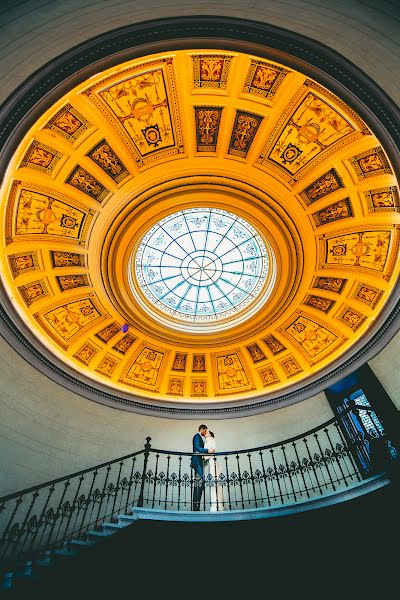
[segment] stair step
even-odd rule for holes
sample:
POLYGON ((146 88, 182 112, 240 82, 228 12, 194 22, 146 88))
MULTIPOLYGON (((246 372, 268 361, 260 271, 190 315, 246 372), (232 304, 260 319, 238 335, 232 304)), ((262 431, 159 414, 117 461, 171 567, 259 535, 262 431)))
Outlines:
POLYGON ((67 557, 74 557, 78 556, 79 553, 69 548, 61 548, 55 550, 55 554, 56 556, 67 557))
POLYGON ((82 547, 90 547, 94 545, 95 543, 96 542, 89 540, 77 539, 73 539, 68 543, 71 545, 82 547))
POLYGON ((127 526, 137 521, 138 519, 137 515, 120 515, 118 518, 118 522, 127 526))
POLYGON ((102 527, 104 528, 102 529, 118 530, 123 529, 129 524, 125 523, 104 523, 102 527))
POLYGON ((42 558, 39 559, 35 561, 35 565, 41 567, 48 567, 53 566, 55 562, 51 550, 46 550, 43 554, 42 558))
POLYGON ((7 572, 3 573, 0 589, 4 590, 8 590, 13 588, 13 582, 15 574, 12 570, 7 572))
POLYGON ((32 578, 33 576, 33 561, 29 560, 30 561, 25 561, 25 562, 17 571, 16 569, 15 576, 18 578, 32 578))
POLYGON ((109 537, 115 533, 114 531, 100 531, 90 530, 86 532, 86 535, 91 537, 98 538, 102 538, 109 537))

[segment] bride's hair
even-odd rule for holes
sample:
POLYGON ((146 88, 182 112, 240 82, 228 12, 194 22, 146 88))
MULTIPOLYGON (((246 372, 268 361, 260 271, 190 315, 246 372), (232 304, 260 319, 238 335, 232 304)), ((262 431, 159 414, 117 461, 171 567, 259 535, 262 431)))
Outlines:
POLYGON ((213 432, 209 430, 208 432, 211 437, 214 438, 215 437, 213 432))

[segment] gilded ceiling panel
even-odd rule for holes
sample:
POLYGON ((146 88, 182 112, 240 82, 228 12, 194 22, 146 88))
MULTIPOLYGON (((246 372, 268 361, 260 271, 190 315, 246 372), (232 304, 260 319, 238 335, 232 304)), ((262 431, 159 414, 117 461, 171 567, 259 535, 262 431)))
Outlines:
POLYGON ((368 283, 357 283, 355 288, 349 297, 354 298, 366 304, 372 308, 375 308, 383 294, 383 290, 380 289, 368 283))
POLYGON ((234 393, 246 390, 252 389, 253 386, 251 381, 244 366, 244 363, 239 350, 238 351, 225 354, 215 357, 216 369, 216 376, 215 380, 217 393, 221 394, 226 393, 234 393))
POLYGON ((105 355, 101 360, 96 368, 96 371, 108 377, 111 377, 115 369, 120 362, 120 361, 109 355, 105 355))
POLYGON ((304 302, 305 306, 309 306, 326 314, 334 305, 335 301, 325 297, 318 296, 312 295, 308 295, 304 302))
POLYGON ((354 127, 329 104, 313 93, 308 93, 296 111, 292 114, 269 154, 269 159, 282 166, 292 174, 295 174, 310 161, 330 146, 344 137, 355 131, 354 127))
POLYGON ((197 152, 216 152, 219 130, 223 107, 201 106, 195 106, 196 144, 197 152))
POLYGON ((90 126, 90 124, 78 110, 68 103, 60 110, 56 114, 53 118, 49 120, 45 126, 45 128, 56 132, 70 141, 73 142, 79 138, 90 126))
POLYGON ((197 379, 193 378, 191 381, 191 396, 194 397, 205 397, 208 395, 207 392, 207 383, 208 383, 206 379, 197 379))
POLYGON ((124 355, 128 352, 136 340, 136 338, 129 334, 127 334, 113 346, 113 350, 114 350, 124 355))
POLYGON ((132 386, 142 387, 156 391, 160 381, 162 364, 168 353, 168 351, 163 351, 147 346, 143 344, 133 362, 128 367, 121 377, 121 381, 132 386))
POLYGON ((62 156, 61 153, 47 145, 35 140, 32 143, 27 152, 20 163, 20 167, 29 167, 45 173, 51 174, 62 156))
POLYGON ((112 323, 95 334, 97 338, 101 341, 105 343, 107 343, 119 333, 121 329, 120 324, 119 326, 116 322, 112 323))
POLYGON ((48 310, 42 314, 38 313, 34 315, 37 320, 48 333, 52 339, 66 349, 71 341, 76 337, 89 329, 93 324, 105 318, 93 295, 74 300, 48 310))
POLYGON ((89 365, 89 364, 95 356, 100 350, 97 346, 93 345, 91 342, 87 342, 73 355, 76 359, 85 365, 89 365))
POLYGON ((52 250, 50 252, 51 261, 53 268, 78 267, 86 267, 86 255, 78 253, 52 250))
POLYGON ((312 214, 312 217, 316 226, 318 227, 346 218, 353 216, 353 212, 351 203, 349 198, 345 198, 326 207, 312 214))
POLYGON ((332 168, 321 176, 301 192, 300 195, 306 204, 310 204, 339 189, 344 188, 344 185, 336 169, 332 168))
POLYGON ((270 335, 262 341, 267 345, 269 349, 273 354, 274 355, 278 354, 283 351, 287 349, 286 348, 275 336, 271 335, 270 335))
POLYGON ((280 364, 285 374, 288 378, 292 377, 302 372, 302 368, 294 357, 291 355, 286 357, 279 361, 279 365, 280 364))
POLYGON ((242 158, 246 158, 254 139, 258 129, 264 117, 241 110, 237 110, 231 136, 228 150, 228 154, 242 158))
POLYGON ((9 265, 14 278, 23 273, 24 274, 31 271, 40 270, 38 251, 26 251, 21 253, 12 254, 8 256, 9 265))
POLYGON ((279 119, 271 135, 265 145, 257 162, 264 168, 271 167, 279 172, 292 184, 307 172, 311 166, 316 164, 343 146, 344 140, 348 144, 359 138, 364 134, 370 133, 368 129, 353 112, 336 98, 308 80, 303 87, 291 100, 279 119))
POLYGON ((339 313, 337 316, 337 319, 344 323, 353 330, 357 330, 365 320, 366 316, 353 308, 346 305, 339 313))
POLYGON ((343 288, 347 281, 347 279, 335 277, 316 277, 313 283, 313 287, 321 289, 335 293, 342 293, 343 288))
POLYGON ((103 139, 92 148, 86 155, 90 158, 112 179, 117 183, 119 183, 129 176, 129 172, 119 157, 109 144, 103 139))
POLYGON ((49 238, 57 238, 74 243, 84 244, 89 225, 94 215, 94 211, 64 196, 55 197, 52 192, 40 187, 27 186, 21 182, 16 181, 13 185, 9 199, 6 232, 7 243, 11 243, 14 238, 22 238, 26 240, 45 240, 49 238))
POLYGON ((24 285, 18 288, 21 295, 27 306, 30 306, 34 302, 47 296, 51 294, 50 293, 48 287, 45 280, 37 280, 24 285))
POLYGON ((172 368, 173 371, 185 371, 186 367, 187 357, 187 353, 181 353, 179 352, 175 354, 174 360, 172 368))
POLYGON ((317 320, 303 315, 298 315, 289 325, 281 329, 282 334, 287 336, 298 345, 308 358, 313 362, 317 360, 321 360, 327 352, 331 352, 345 339, 340 334, 330 330, 327 325, 324 325, 317 320))
POLYGON ((372 177, 383 174, 392 173, 392 171, 388 161, 382 148, 378 147, 365 151, 351 158, 350 162, 360 180, 368 177, 372 177))
POLYGON ((324 249, 321 266, 325 267, 334 266, 338 268, 355 268, 369 271, 377 273, 383 273, 387 265, 391 242, 395 232, 381 229, 361 231, 346 232, 320 239, 324 249))
POLYGON ((254 342, 254 343, 251 344, 247 346, 247 350, 254 363, 267 359, 263 351, 258 344, 254 342))
POLYGON ((272 385, 277 384, 281 381, 280 380, 276 373, 274 368, 270 365, 266 365, 266 366, 259 370, 258 372, 261 378, 262 382, 265 388, 266 387, 272 385))
POLYGON ((398 183, 383 144, 354 111, 332 92, 285 65, 252 55, 197 48, 137 58, 92 76, 44 111, 19 144, 2 187, 3 250, 0 255, 4 285, 16 315, 56 357, 103 389, 130 397, 180 406, 187 400, 190 406, 274 397, 329 368, 365 337, 392 296, 400 270, 399 252, 400 210, 398 183), (170 220, 187 210, 199 212, 191 227, 170 220), (224 305, 224 317, 212 319, 201 313, 224 305), (251 290, 248 304, 241 304, 256 277, 261 300, 251 290), (180 314, 190 302, 194 312, 184 322, 180 314), (176 303, 163 308, 163 301, 173 296, 176 303), (153 240, 148 235, 153 227, 161 229, 153 240), (256 273, 258 261, 263 264, 262 274, 256 273), (154 276, 159 288, 150 291, 154 276), (144 239, 150 248, 139 250, 144 239), (162 257, 155 267, 154 256, 162 257))
POLYGON ((288 72, 286 69, 277 65, 258 60, 252 59, 243 89, 243 92, 250 94, 258 98, 272 99, 283 80, 288 72))
POLYGON ((180 377, 170 377, 168 381, 168 385, 167 394, 169 394, 179 396, 183 396, 184 394, 184 379, 180 377))
POLYGON ((56 276, 55 278, 61 290, 61 291, 65 291, 82 287, 86 287, 91 285, 88 275, 82 274, 72 274, 70 275, 56 276))
POLYGON ((400 211, 399 192, 397 186, 389 186, 391 187, 386 187, 369 190, 367 190, 364 194, 367 200, 369 212, 375 212, 400 211))
POLYGON ((170 155, 183 151, 183 143, 176 91, 176 85, 172 58, 166 58, 148 64, 147 68, 140 67, 128 69, 116 77, 112 76, 85 91, 89 98, 98 105, 111 122, 121 133, 134 152, 136 160, 140 165, 164 154, 170 155))
POLYGON ((109 190, 103 185, 92 175, 80 165, 76 165, 66 179, 66 183, 87 195, 100 203, 109 195, 109 190))
POLYGON ((193 354, 192 372, 205 372, 206 370, 206 356, 203 354, 193 354))
POLYGON ((193 88, 199 88, 226 89, 230 65, 233 58, 232 56, 215 54, 200 54, 191 56, 193 73, 193 88))

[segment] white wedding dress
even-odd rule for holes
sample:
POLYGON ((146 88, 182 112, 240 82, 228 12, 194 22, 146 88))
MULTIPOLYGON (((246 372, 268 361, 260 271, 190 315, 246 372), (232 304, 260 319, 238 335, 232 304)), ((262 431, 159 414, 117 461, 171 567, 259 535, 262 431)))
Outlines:
MULTIPOLYGON (((212 453, 204 454, 205 464, 204 474, 206 481, 209 474, 214 478, 214 485, 210 486, 210 512, 220 511, 224 510, 224 496, 221 482, 219 482, 220 468, 219 469, 218 458, 212 453)), ((204 448, 217 450, 216 449, 215 439, 211 436, 207 436, 205 439, 204 448)))

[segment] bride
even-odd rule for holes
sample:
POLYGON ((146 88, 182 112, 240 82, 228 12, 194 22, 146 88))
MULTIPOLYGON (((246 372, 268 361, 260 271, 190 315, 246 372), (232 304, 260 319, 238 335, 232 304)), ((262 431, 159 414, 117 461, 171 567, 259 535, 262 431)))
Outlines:
MULTIPOLYGON (((211 503, 210 508, 210 512, 219 511, 224 510, 224 496, 222 487, 219 481, 220 469, 219 470, 218 459, 212 454, 204 454, 205 466, 205 479, 209 473, 214 478, 214 483, 210 489, 210 499, 211 503)), ((204 448, 216 450, 216 446, 215 442, 214 433, 208 430, 205 437, 204 448)))

